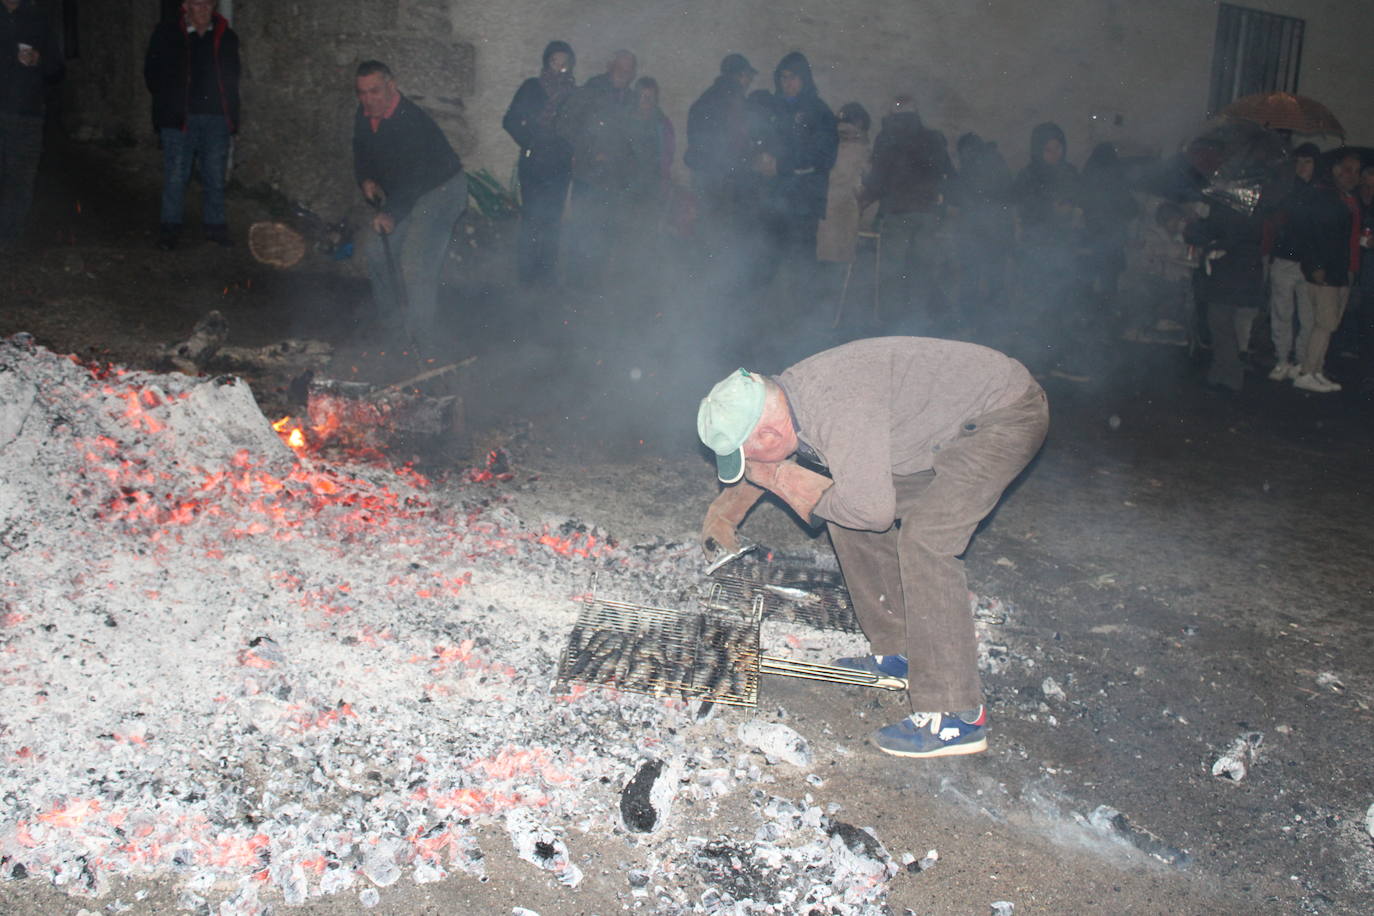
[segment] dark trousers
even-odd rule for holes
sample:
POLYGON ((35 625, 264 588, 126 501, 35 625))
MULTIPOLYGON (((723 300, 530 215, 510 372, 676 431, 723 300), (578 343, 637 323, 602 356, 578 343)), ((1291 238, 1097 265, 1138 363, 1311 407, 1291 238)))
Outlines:
POLYGON ((1048 407, 1044 391, 1035 384, 1015 403, 967 422, 955 439, 939 448, 931 471, 895 477, 898 524, 884 532, 857 531, 830 524, 828 529, 860 623, 875 654, 905 654, 909 660, 908 695, 913 712, 948 712, 972 709, 983 702, 977 663, 977 643, 962 556, 979 522, 995 507, 1003 492, 1039 450, 1048 430, 1048 407))
POLYGON ((0 113, 0 242, 10 242, 19 238, 33 198, 34 185, 42 150, 43 118, 0 113))
POLYGON ((522 283, 555 283, 562 222, 570 180, 569 174, 565 172, 549 175, 528 174, 522 158, 520 171, 521 209, 517 259, 518 276, 522 283))

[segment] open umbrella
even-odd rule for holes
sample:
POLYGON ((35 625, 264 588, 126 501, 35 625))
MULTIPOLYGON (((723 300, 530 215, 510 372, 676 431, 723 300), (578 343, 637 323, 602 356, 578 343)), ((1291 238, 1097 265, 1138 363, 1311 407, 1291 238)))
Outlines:
POLYGON ((1326 106, 1310 98, 1283 92, 1270 92, 1245 96, 1232 102, 1218 113, 1222 117, 1252 122, 1272 130, 1287 130, 1304 134, 1332 134, 1344 138, 1345 132, 1338 119, 1326 106))

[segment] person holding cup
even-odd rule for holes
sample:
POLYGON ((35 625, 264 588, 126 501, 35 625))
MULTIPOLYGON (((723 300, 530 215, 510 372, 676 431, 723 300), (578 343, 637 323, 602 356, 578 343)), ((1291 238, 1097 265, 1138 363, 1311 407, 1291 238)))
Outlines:
POLYGON ((46 95, 48 87, 60 81, 66 73, 63 58, 45 12, 37 8, 32 0, 0 0, 0 250, 8 249, 19 239, 32 201, 34 182, 42 150, 46 95))

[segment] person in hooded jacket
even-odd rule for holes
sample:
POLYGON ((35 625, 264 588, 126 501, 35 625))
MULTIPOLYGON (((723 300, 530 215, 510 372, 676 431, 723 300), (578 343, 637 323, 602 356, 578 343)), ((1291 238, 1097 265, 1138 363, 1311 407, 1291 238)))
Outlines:
POLYGON ((184 197, 194 161, 199 158, 202 189, 202 218, 206 238, 224 246, 231 244, 227 226, 225 188, 230 139, 240 129, 240 65, 238 37, 225 18, 215 11, 216 0, 185 0, 176 19, 162 21, 153 32, 145 57, 144 76, 147 89, 152 95, 152 120, 163 150, 163 171, 159 247, 169 251, 177 246, 184 215, 184 197))
POLYGON ((770 103, 773 138, 756 160, 756 167, 768 182, 767 194, 771 199, 771 240, 774 246, 774 264, 785 261, 791 268, 791 292, 785 297, 794 300, 809 283, 816 260, 817 225, 825 214, 830 170, 835 164, 839 141, 836 117, 818 95, 809 62, 803 53, 794 51, 784 56, 773 72, 775 90, 770 103))
POLYGON ((60 81, 66 72, 61 52, 46 16, 29 0, 0 0, 0 114, 0 247, 19 239, 32 200, 34 184, 42 149, 45 103, 48 87, 60 81))
POLYGON ((1016 208, 1019 247, 1017 277, 1023 314, 1019 318, 1022 332, 1032 329, 1041 330, 1047 322, 1060 327, 1046 343, 1060 350, 1069 344, 1064 324, 1074 309, 1073 299, 1080 292, 1074 266, 1082 229, 1081 189, 1078 171, 1068 160, 1065 134, 1058 125, 1047 121, 1036 126, 1031 132, 1030 161, 1013 182, 1009 197, 1016 208))
POLYGON ((575 54, 567 42, 556 40, 548 43, 543 52, 540 76, 525 80, 517 90, 503 118, 502 127, 520 147, 518 164, 521 198, 521 221, 517 255, 517 273, 522 284, 551 283, 555 281, 562 219, 571 177, 572 147, 554 128, 560 108, 576 87, 573 73, 575 54))

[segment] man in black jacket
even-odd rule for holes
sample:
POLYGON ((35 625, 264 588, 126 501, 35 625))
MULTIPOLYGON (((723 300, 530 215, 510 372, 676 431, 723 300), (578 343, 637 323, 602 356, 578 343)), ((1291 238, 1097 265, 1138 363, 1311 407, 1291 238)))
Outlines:
POLYGON ((152 98, 152 120, 163 150, 163 183, 159 247, 169 251, 177 245, 184 214, 184 195, 194 161, 199 158, 202 189, 202 217, 206 238, 224 246, 230 245, 225 204, 225 185, 230 139, 239 130, 239 87, 240 67, 238 38, 225 19, 215 11, 216 0, 184 0, 177 19, 161 22, 152 35, 145 58, 144 79, 152 98))
POLYGON ((374 299, 384 326, 392 332, 405 327, 413 340, 430 332, 435 318, 440 275, 455 224, 466 209, 467 183, 460 158, 432 118, 400 92, 391 70, 382 61, 368 60, 358 66, 354 87, 359 104, 355 117, 353 144, 355 178, 365 198, 377 208, 371 224, 376 235, 365 249, 374 299))
POLYGON ((33 188, 42 148, 46 88, 61 80, 65 71, 62 56, 45 14, 36 8, 31 0, 0 0, 0 250, 19 238, 32 198, 33 188))
POLYGON ((1339 326, 1348 300, 1351 280, 1359 268, 1359 205, 1353 194, 1359 180, 1361 161, 1357 151, 1349 150, 1337 156, 1328 174, 1298 201, 1291 217, 1301 268, 1306 282, 1313 315, 1313 326, 1301 358, 1300 373, 1292 380, 1295 387, 1311 392, 1328 393, 1340 390, 1342 385, 1325 377, 1325 360, 1331 336, 1339 326))

